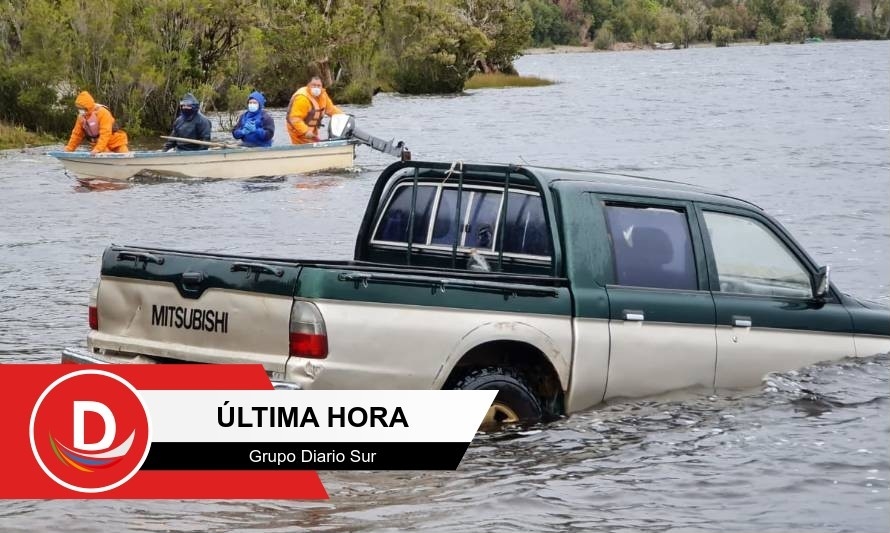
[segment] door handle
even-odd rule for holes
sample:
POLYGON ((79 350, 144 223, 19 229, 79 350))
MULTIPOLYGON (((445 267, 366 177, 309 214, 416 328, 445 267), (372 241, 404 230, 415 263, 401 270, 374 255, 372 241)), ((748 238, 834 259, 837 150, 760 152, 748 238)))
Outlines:
POLYGON ((733 316, 733 327, 741 327, 748 328, 752 327, 752 322, 750 317, 744 316, 733 316))
POLYGON ((643 311, 638 311, 624 310, 624 319, 628 321, 644 321, 644 315, 643 311))
POLYGON ((204 272, 184 272, 181 277, 183 285, 193 285, 202 283, 204 279, 204 272))
POLYGON ((192 293, 200 290, 205 277, 203 272, 184 272, 181 277, 181 284, 182 290, 192 293))
POLYGON ((230 270, 231 272, 242 271, 248 271, 248 276, 252 273, 256 274, 258 279, 259 274, 264 273, 282 277, 285 271, 281 268, 275 267, 261 263, 247 262, 236 262, 231 265, 230 270))

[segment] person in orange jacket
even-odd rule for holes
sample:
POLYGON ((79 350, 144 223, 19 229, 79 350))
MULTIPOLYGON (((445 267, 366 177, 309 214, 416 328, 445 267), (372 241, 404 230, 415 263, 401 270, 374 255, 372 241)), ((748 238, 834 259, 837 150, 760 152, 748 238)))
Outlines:
POLYGON ((128 137, 125 131, 120 129, 110 110, 106 106, 97 103, 89 92, 83 91, 76 97, 75 104, 78 110, 78 116, 65 149, 68 153, 74 151, 85 138, 89 140, 91 147, 91 156, 103 152, 110 152, 123 153, 128 152, 128 137))
POLYGON ((292 144, 303 144, 319 142, 318 128, 325 114, 329 116, 344 113, 333 102, 324 89, 320 77, 314 75, 307 84, 296 91, 291 97, 286 114, 286 125, 292 144))

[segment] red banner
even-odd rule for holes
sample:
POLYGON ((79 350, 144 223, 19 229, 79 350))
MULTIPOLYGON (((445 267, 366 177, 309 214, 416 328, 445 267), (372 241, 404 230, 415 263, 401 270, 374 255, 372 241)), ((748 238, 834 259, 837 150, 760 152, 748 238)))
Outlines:
POLYGON ((257 471, 227 470, 140 470, 151 446, 151 424, 138 390, 269 390, 273 388, 261 365, 30 365, 0 364, 0 398, 6 407, 0 450, 6 464, 0 495, 1 499, 327 499, 328 495, 316 472, 296 470, 257 471))

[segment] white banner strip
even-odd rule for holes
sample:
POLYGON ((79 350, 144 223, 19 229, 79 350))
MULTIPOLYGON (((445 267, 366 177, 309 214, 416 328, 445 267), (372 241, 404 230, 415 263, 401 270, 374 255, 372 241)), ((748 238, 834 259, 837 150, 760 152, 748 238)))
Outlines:
POLYGON ((471 442, 497 394, 495 390, 361 390, 259 391, 184 391, 140 390, 151 421, 153 442, 465 442, 471 442))

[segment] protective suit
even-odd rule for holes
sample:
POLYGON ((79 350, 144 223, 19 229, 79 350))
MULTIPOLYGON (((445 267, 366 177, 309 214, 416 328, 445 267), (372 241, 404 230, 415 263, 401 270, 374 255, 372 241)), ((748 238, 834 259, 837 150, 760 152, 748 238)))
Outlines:
POLYGON ((252 111, 249 109, 241 115, 232 132, 233 138, 241 140, 243 145, 253 147, 271 147, 274 134, 275 126, 273 117, 265 110, 265 98, 259 91, 253 91, 248 98, 248 107, 250 100, 256 100, 258 104, 257 111, 252 111))
POLYGON ((91 153, 112 152, 123 153, 128 151, 128 137, 125 131, 120 129, 110 110, 102 104, 97 104, 89 92, 83 90, 76 98, 75 103, 78 108, 85 110, 84 114, 78 116, 65 149, 69 152, 75 151, 85 138, 89 140, 91 147, 91 153))
POLYGON ((286 117, 287 128, 292 144, 306 144, 318 141, 318 129, 324 115, 331 115, 343 113, 332 101, 323 88, 319 96, 313 96, 308 85, 302 87, 293 94, 290 100, 286 117), (312 132, 313 138, 306 138, 307 130, 312 132))

